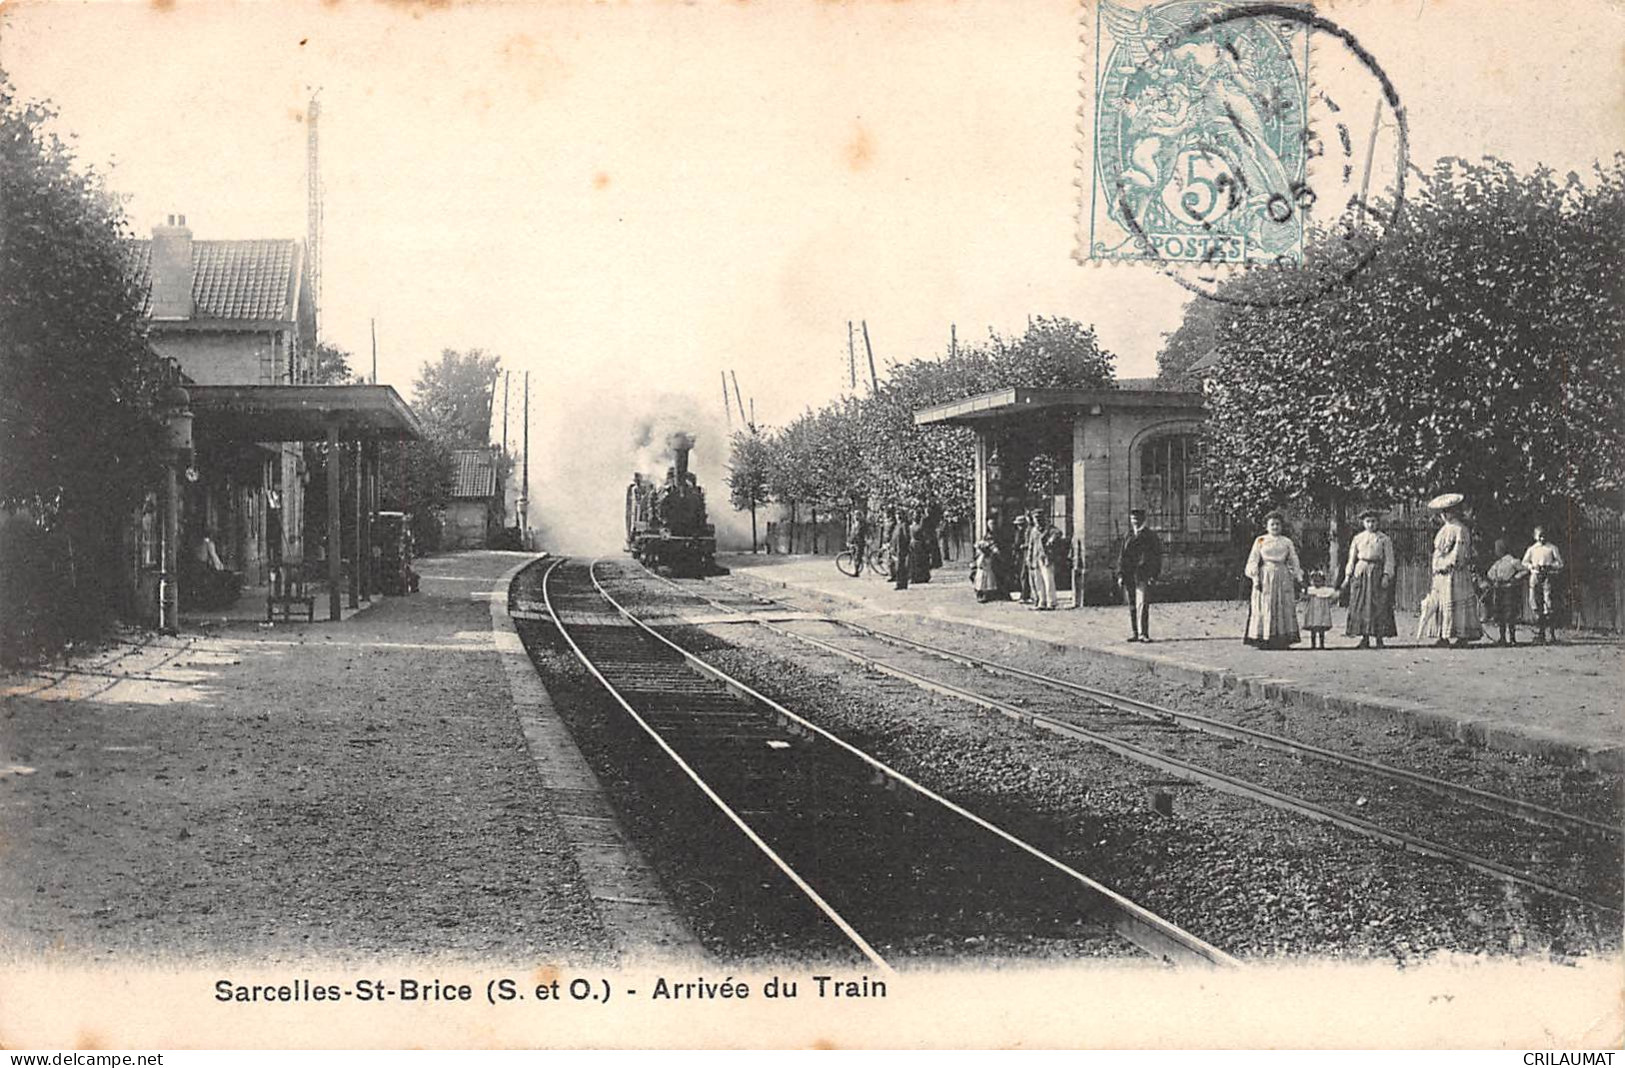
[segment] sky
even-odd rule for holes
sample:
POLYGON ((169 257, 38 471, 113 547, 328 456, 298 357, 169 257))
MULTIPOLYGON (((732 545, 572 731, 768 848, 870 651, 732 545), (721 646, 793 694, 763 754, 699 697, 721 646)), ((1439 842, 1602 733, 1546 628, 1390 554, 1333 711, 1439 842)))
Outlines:
MULTIPOLYGON (((379 378, 408 396, 417 367, 446 347, 499 353, 508 370, 531 373, 532 512, 567 542, 613 542, 637 431, 655 416, 698 432, 695 467, 721 513, 726 423, 719 373, 733 371, 760 424, 781 425, 848 389, 848 321, 867 321, 878 364, 944 352, 952 325, 962 340, 1022 331, 1029 315, 1064 315, 1094 325, 1124 377, 1152 375, 1163 335, 1176 327, 1189 293, 1145 265, 1080 265, 1072 259, 1092 97, 1094 9, 1068 0, 865 3, 337 3, 13 3, 0 8, 0 62, 22 96, 54 100, 82 158, 104 170, 140 236, 170 213, 185 214, 196 238, 304 237, 307 99, 318 88, 324 214, 322 336, 368 362, 375 319, 379 378)), ((1412 163, 1495 154, 1519 165, 1581 170, 1625 147, 1625 7, 1613 0, 1349 0, 1316 7, 1357 38, 1393 80, 1409 122, 1412 163)), ((1357 69, 1320 41, 1315 68, 1356 116, 1357 69)), ((1392 115, 1379 130, 1378 185, 1392 177, 1392 115)), ((508 426, 516 443, 522 415, 516 375, 508 426)))

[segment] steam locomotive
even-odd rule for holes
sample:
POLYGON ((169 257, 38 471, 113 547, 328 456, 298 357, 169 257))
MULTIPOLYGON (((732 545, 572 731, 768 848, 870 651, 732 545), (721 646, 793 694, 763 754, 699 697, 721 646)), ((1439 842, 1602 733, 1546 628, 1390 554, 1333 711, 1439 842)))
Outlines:
POLYGON ((652 568, 665 565, 673 569, 698 574, 710 574, 716 571, 714 560, 716 545, 714 526, 707 521, 704 494, 687 464, 692 443, 685 435, 675 435, 667 442, 676 462, 667 470, 664 483, 659 484, 636 473, 626 493, 627 552, 652 568))

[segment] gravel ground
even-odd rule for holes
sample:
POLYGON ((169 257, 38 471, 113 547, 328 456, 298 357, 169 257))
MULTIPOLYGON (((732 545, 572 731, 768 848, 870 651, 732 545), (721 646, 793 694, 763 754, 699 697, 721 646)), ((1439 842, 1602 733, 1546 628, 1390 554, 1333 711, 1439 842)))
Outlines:
POLYGON ((1412 856, 1206 790, 1178 787, 1175 819, 1150 812, 1151 794, 1169 784, 1156 773, 1081 745, 1048 739, 889 679, 867 675, 847 662, 757 629, 733 626, 688 636, 709 648, 719 664, 970 808, 1061 855, 1154 910, 1240 955, 1378 957, 1407 960, 1444 950, 1565 956, 1609 951, 1619 944, 1617 924, 1439 862, 1412 856))
MULTIPOLYGON (((905 790, 878 790, 868 769, 834 748, 794 742, 778 750, 765 745, 769 737, 787 738, 763 715, 761 731, 736 730, 737 738, 701 741, 676 730, 671 743, 888 961, 957 960, 973 953, 980 962, 1140 955, 1137 950, 1087 920, 1075 883, 905 790)), ((657 872, 669 896, 712 954, 729 961, 856 959, 854 949, 668 764, 568 651, 550 624, 526 622, 520 630, 555 704, 616 804, 620 820, 657 872)), ((716 697, 704 697, 685 682, 686 700, 654 714, 671 720, 681 705, 718 711, 716 697)), ((590 620, 584 605, 554 600, 574 626, 590 620)), ((534 571, 520 577, 521 596, 531 596, 534 571)), ((641 688, 653 686, 651 669, 638 674, 641 688)))
POLYGON ((1240 642, 1246 615, 1245 601, 1172 602, 1152 605, 1152 628, 1158 643, 1139 649, 1126 644, 1126 611, 1117 605, 1036 614, 1015 603, 977 605, 969 588, 967 564, 950 565, 934 575, 932 584, 896 592, 880 577, 853 580, 839 574, 828 557, 727 554, 719 561, 746 581, 789 582, 799 588, 786 595, 804 601, 803 589, 839 592, 843 612, 870 610, 890 618, 953 620, 982 633, 1001 625, 1118 652, 1173 656, 1188 663, 1244 675, 1281 675, 1312 691, 1346 695, 1356 694, 1428 708, 1458 710, 1467 718, 1518 728, 1548 730, 1598 748, 1625 745, 1625 692, 1610 683, 1625 673, 1625 643, 1614 637, 1565 632, 1563 646, 1530 647, 1531 630, 1520 630, 1526 644, 1515 650, 1482 644, 1466 651, 1415 645, 1415 613, 1398 612, 1399 636, 1382 652, 1354 650, 1355 640, 1342 636, 1344 612, 1338 610, 1326 651, 1308 651, 1307 641, 1287 652, 1261 652, 1240 642))
POLYGON ((469 596, 511 566, 509 558, 473 554, 425 561, 423 594, 387 600, 342 625, 221 627, 161 672, 67 701, 59 690, 5 698, 0 714, 0 803, 6 850, 0 869, 0 953, 9 958, 210 960, 371 959, 387 955, 613 960, 613 953, 540 788, 517 724, 503 671, 490 645, 487 604, 469 596))
POLYGON ((1391 957, 1403 961, 1438 951, 1580 955, 1617 948, 1619 932, 1587 913, 1397 849, 1367 843, 1244 801, 1197 788, 1176 787, 1176 818, 1161 817, 1149 809, 1153 791, 1171 786, 1161 775, 1081 745, 1039 737, 1007 721, 943 701, 892 680, 852 672, 844 661, 801 654, 769 636, 735 627, 727 633, 731 649, 712 647, 715 663, 970 809, 1050 851, 1151 909, 1239 956, 1391 957))
MULTIPOLYGON (((1162 706, 1200 714, 1400 767, 1523 799, 1607 823, 1625 822, 1625 776, 1554 764, 1531 755, 1475 747, 1447 739, 1410 733, 1398 724, 1378 722, 1360 715, 1289 708, 1235 691, 1201 690, 1147 672, 1120 668, 1080 650, 1070 656, 1033 648, 1034 644, 1014 636, 937 621, 920 623, 898 614, 878 621, 857 620, 902 636, 1031 671, 1042 672, 1077 683, 1128 694, 1162 706)), ((817 602, 817 609, 839 615, 851 608, 806 595, 787 595, 787 603, 817 602)), ((713 582, 706 585, 748 595, 751 590, 713 582)))
POLYGON ((891 642, 884 642, 836 624, 797 621, 779 629, 821 641, 961 689, 992 697, 1027 713, 1078 726, 1204 768, 1269 788, 1394 832, 1474 853, 1590 900, 1618 903, 1625 895, 1620 882, 1621 843, 1618 834, 1564 834, 1472 806, 1410 784, 1377 777, 1365 771, 1275 751, 1156 720, 1103 708, 1086 699, 1033 682, 994 674, 891 642))

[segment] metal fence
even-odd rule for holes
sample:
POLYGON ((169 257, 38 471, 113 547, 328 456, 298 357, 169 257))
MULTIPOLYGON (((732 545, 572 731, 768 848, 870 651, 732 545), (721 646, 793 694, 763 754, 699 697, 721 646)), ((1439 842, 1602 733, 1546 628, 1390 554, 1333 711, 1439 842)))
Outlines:
MULTIPOLYGON (((1559 580, 1560 621, 1563 625, 1592 630, 1618 632, 1625 628, 1625 526, 1625 517, 1609 513, 1579 514, 1568 532, 1548 532, 1567 565, 1559 580)), ((1404 610, 1415 611, 1431 586, 1431 550, 1438 527, 1424 515, 1405 516, 1399 523, 1386 523, 1383 528, 1394 543, 1397 559, 1395 605, 1404 610)), ((1309 520, 1291 532, 1306 570, 1327 565, 1329 536, 1324 520, 1309 520)), ((1481 577, 1494 559, 1492 536, 1474 539, 1474 571, 1481 577)), ((1528 540, 1509 543, 1509 551, 1520 559, 1528 544, 1528 540)), ((1346 553, 1351 530, 1341 537, 1342 553, 1346 553)), ((1534 619, 1525 603, 1525 621, 1534 619)))

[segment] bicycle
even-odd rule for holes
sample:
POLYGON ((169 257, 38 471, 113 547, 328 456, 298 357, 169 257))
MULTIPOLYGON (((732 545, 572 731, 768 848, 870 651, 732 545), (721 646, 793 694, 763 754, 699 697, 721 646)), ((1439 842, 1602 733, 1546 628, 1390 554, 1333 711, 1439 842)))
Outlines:
POLYGON ((865 564, 872 573, 885 576, 887 569, 884 554, 876 551, 867 551, 860 559, 854 545, 849 544, 847 548, 836 556, 835 561, 838 570, 849 577, 856 578, 860 576, 865 564))

